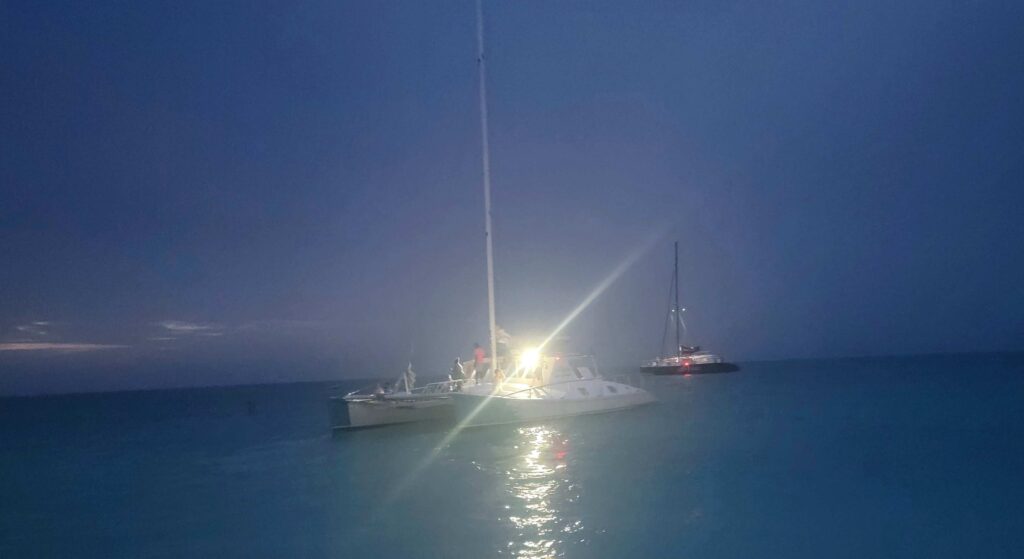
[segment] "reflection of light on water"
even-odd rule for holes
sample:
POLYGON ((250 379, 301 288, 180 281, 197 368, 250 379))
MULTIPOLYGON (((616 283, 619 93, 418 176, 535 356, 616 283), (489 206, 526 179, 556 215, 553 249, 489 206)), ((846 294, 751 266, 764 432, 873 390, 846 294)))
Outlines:
POLYGON ((568 454, 567 443, 558 432, 543 426, 517 428, 517 436, 523 442, 515 447, 521 457, 507 473, 506 488, 514 500, 507 509, 516 509, 508 518, 517 533, 516 541, 508 541, 508 550, 513 556, 526 558, 543 557, 552 557, 564 554, 559 548, 564 539, 583 529, 582 521, 565 519, 565 510, 559 510, 559 501, 574 502, 577 486, 571 482, 565 460, 568 454))

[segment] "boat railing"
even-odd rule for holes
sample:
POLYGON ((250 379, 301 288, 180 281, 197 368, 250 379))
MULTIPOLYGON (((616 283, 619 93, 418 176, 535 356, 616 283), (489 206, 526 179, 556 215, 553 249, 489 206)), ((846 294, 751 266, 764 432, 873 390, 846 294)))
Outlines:
POLYGON ((464 381, 462 378, 453 380, 441 381, 427 384, 421 387, 417 387, 408 393, 412 394, 425 394, 446 393, 458 391, 464 381))
POLYGON ((399 398, 403 396, 409 396, 443 394, 460 391, 464 379, 456 379, 429 383, 420 387, 416 387, 409 391, 399 391, 393 390, 381 393, 375 391, 380 385, 373 385, 360 388, 346 393, 342 398, 355 398, 379 396, 383 395, 393 398, 399 398))

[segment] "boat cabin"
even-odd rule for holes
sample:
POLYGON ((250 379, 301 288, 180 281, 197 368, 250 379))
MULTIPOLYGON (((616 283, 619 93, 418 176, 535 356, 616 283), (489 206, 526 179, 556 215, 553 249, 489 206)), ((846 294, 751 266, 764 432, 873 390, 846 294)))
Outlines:
POLYGON ((519 355, 515 356, 512 374, 505 378, 504 385, 522 385, 528 387, 535 387, 566 382, 595 379, 599 377, 596 362, 592 356, 586 355, 539 355, 529 352, 525 352, 519 355))

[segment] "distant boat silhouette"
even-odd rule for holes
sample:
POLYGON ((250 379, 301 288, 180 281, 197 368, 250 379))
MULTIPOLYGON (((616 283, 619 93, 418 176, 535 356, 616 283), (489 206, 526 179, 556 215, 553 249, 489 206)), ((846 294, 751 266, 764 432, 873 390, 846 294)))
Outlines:
POLYGON ((720 356, 706 351, 702 351, 700 346, 682 346, 682 335, 685 331, 685 326, 681 314, 683 310, 679 306, 678 242, 674 242, 674 269, 672 285, 672 299, 673 303, 670 309, 662 339, 661 349, 663 351, 668 332, 668 325, 669 321, 673 322, 675 333, 675 341, 674 352, 643 363, 640 369, 644 372, 661 375, 670 374, 709 373, 721 373, 738 371, 739 367, 734 364, 724 362, 720 356))

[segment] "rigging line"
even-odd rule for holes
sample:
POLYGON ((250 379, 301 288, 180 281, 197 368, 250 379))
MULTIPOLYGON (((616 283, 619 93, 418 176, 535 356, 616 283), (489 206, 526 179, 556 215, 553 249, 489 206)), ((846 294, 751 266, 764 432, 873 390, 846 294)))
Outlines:
POLYGON ((673 276, 674 280, 673 284, 674 292, 674 303, 673 312, 676 323, 675 336, 675 355, 681 357, 681 340, 680 333, 681 313, 679 303, 679 280, 678 257, 678 240, 674 244, 674 272, 673 276))
MULTIPOLYGON (((672 321, 672 309, 673 287, 671 284, 668 296, 669 300, 669 309, 666 315, 663 332, 663 336, 657 353, 658 357, 664 356, 664 349, 667 339, 667 334, 669 326, 672 321)), ((674 277, 672 281, 674 282, 674 277)))

